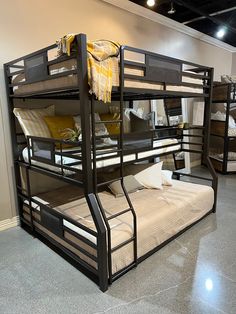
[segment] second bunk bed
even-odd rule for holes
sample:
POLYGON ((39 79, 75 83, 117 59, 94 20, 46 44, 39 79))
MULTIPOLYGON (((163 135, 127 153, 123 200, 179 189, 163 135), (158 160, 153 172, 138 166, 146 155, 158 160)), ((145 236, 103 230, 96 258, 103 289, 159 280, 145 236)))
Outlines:
MULTIPOLYGON (((217 177, 209 157, 209 138, 213 69, 208 67, 164 56, 132 47, 113 45, 106 65, 98 76, 94 70, 98 65, 95 60, 90 60, 94 55, 84 33, 74 36, 70 52, 51 59, 52 51, 58 48, 55 44, 5 64, 5 74, 8 97, 19 214, 22 227, 49 243, 97 283, 102 291, 106 291, 109 284, 198 221, 216 209, 217 187, 217 177), (132 107, 135 101, 182 97, 183 98, 203 98, 205 102, 204 123, 202 127, 189 126, 185 128, 155 126, 152 112, 141 116, 132 107), (161 169, 162 162, 149 164, 156 158, 181 152, 199 153, 210 172, 210 178, 177 171, 173 174, 177 180, 172 179, 172 173, 161 169), (98 115, 97 106, 108 106, 108 104, 98 103, 97 99, 116 101, 116 112, 112 114, 98 115), (113 75, 108 81, 112 86, 110 94, 99 94, 104 86, 102 73, 107 70, 108 66, 113 75), (205 185, 181 181, 183 177, 191 178, 210 183, 205 185), (71 104, 75 105, 74 115, 65 115, 71 104), (62 139, 59 129, 64 132, 69 130, 70 138, 62 139), (55 115, 55 103, 58 111, 62 113, 61 100, 65 109, 63 115, 55 115), (91 87, 92 83, 99 87, 96 93, 91 87), (35 174, 41 176, 41 189, 35 174), (190 139, 200 138, 202 142, 195 142, 190 139), (197 128, 198 134, 192 133, 197 128)), ((97 49, 103 49, 100 42, 97 49)))
POLYGON ((236 172, 236 104, 236 83, 214 82, 213 89, 213 95, 211 119, 210 144, 210 157, 213 165, 215 169, 223 174, 227 174, 236 172))

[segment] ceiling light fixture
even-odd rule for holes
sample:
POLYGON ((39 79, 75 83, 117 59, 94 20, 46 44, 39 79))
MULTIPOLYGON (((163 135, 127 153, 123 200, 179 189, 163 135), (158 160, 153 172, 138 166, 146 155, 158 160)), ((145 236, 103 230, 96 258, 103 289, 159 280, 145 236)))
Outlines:
POLYGON ((224 27, 221 28, 217 31, 216 36, 218 39, 221 39, 225 36, 226 32, 226 28, 222 28, 224 27))
POLYGON ((169 11, 167 13, 171 15, 175 13, 176 11, 174 7, 173 1, 172 3, 171 1, 171 6, 169 11))
POLYGON ((149 7, 153 7, 156 3, 155 0, 147 0, 147 4, 149 7))

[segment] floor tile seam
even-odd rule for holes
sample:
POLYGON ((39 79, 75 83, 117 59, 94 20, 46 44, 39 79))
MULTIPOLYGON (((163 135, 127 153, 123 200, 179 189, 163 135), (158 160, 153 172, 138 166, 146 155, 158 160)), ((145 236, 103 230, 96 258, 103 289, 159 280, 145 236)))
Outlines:
POLYGON ((184 284, 188 282, 190 279, 194 277, 194 276, 190 275, 192 276, 188 276, 184 281, 177 284, 164 289, 160 290, 153 294, 149 294, 145 295, 142 296, 123 303, 109 308, 103 311, 96 312, 93 314, 103 314, 108 312, 114 309, 115 309, 126 306, 144 299, 151 298, 149 297, 154 297, 170 290, 175 289, 184 284))

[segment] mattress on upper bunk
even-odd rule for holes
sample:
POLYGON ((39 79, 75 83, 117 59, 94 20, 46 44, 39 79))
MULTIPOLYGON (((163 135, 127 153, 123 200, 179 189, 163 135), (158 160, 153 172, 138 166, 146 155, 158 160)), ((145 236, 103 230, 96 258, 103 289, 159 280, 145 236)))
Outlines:
MULTIPOLYGON (((124 155, 123 160, 124 162, 128 162, 135 161, 136 158, 141 159, 149 157, 163 154, 168 153, 173 151, 177 151, 181 149, 181 145, 177 139, 165 139, 161 140, 154 141, 153 145, 153 149, 146 151, 144 147, 143 152, 140 148, 138 153, 132 153, 124 155), (168 145, 172 146, 164 147, 168 145)), ((71 163, 78 162, 78 159, 71 157, 67 157, 63 156, 61 159, 61 155, 55 153, 55 163, 58 167, 31 159, 31 164, 40 167, 47 169, 52 171, 61 172, 60 164, 68 165, 71 163)), ((120 157, 115 153, 109 153, 110 149, 107 149, 108 152, 106 153, 106 148, 104 148, 103 153, 97 158, 96 167, 101 168, 120 164, 120 157), (105 157, 109 157, 106 159, 98 160, 105 157)), ((51 156, 50 151, 41 149, 37 153, 37 157, 42 157, 46 159, 51 160, 51 156)), ((65 174, 71 175, 73 169, 82 170, 82 164, 79 164, 70 166, 71 170, 64 170, 65 174)), ((26 146, 22 152, 22 156, 25 162, 29 163, 29 156, 27 147, 26 146)), ((72 151, 72 149, 64 149, 63 152, 72 151)), ((30 152, 32 157, 32 149, 30 152)))
MULTIPOLYGON (((78 87, 77 75, 75 74, 70 75, 48 80, 23 85, 15 86, 13 90, 15 95, 28 94, 38 92, 44 92, 48 90, 66 89, 78 87)), ((125 79, 124 84, 125 88, 149 89, 152 90, 164 90, 163 84, 146 82, 138 80, 125 79)), ((50 75, 54 76, 53 75, 76 69, 76 59, 72 59, 52 65, 49 67, 50 75)), ((166 90, 171 91, 185 92, 192 93, 203 94, 203 87, 194 87, 180 86, 170 85, 166 84, 166 90)), ((113 69, 112 67, 113 75, 113 83, 112 81, 113 88, 119 86, 119 58, 113 57, 113 69)), ((139 76, 144 76, 144 71, 139 68, 135 68, 125 67, 125 74, 129 74, 139 76)), ((203 85, 203 81, 201 79, 189 77, 183 75, 182 80, 183 83, 189 83, 194 84, 203 85)), ((25 76, 22 74, 13 77, 13 83, 15 84, 20 83, 25 81, 25 76)), ((195 72, 190 72, 193 74, 195 72)))
MULTIPOLYGON (((138 257, 142 256, 193 223, 200 219, 212 209, 214 201, 214 193, 212 187, 174 180, 172 186, 166 186, 161 190, 146 189, 130 194, 131 200, 137 216, 137 248, 138 257)), ((57 194, 61 201, 64 190, 59 189, 51 192, 40 194, 36 198, 42 202, 47 203, 49 206, 93 230, 96 229, 84 198, 74 200, 72 195, 71 201, 60 205, 53 202, 57 194)), ((112 248, 129 239, 133 236, 132 214, 127 213, 114 219, 110 220, 112 248)), ((112 254, 112 270, 113 274, 132 263, 133 259, 133 244, 132 242, 112 254)), ((122 210, 127 209, 127 202, 124 197, 115 198, 113 195, 107 192, 103 192, 98 194, 108 216, 122 210)), ((79 228, 64 218, 63 225, 74 232, 96 243, 96 238, 88 233, 79 228)), ((82 259, 95 267, 94 262, 90 259, 82 254, 78 253, 82 259)), ((76 243, 78 240, 66 232, 64 236, 76 243)), ((35 203, 37 217, 40 219, 39 213, 40 209, 35 203)), ((65 196, 64 203, 68 198, 68 192, 65 196)), ((95 253, 91 248, 91 254, 95 253)), ((42 228, 38 223, 37 227, 42 228)), ((80 247, 82 242, 79 242, 80 247)))

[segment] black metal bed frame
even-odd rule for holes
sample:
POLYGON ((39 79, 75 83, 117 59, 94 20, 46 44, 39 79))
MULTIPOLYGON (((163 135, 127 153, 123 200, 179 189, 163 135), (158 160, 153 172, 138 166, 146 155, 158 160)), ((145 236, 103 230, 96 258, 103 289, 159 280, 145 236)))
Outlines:
MULTIPOLYGON (((224 121, 216 121, 222 124, 224 129, 224 135, 218 134, 216 134, 211 131, 210 133, 211 137, 215 137, 222 138, 224 142, 223 154, 223 158, 222 162, 218 160, 216 161, 223 165, 221 170, 217 169, 216 170, 221 173, 224 174, 231 174, 236 172, 236 170, 234 171, 228 171, 227 169, 228 159, 229 145, 231 140, 236 140, 236 136, 230 136, 228 135, 229 127, 229 119, 231 104, 236 103, 236 84, 234 83, 220 83, 216 82, 218 83, 213 84, 213 91, 216 91, 222 88, 222 87, 225 88, 226 93, 220 97, 219 98, 218 94, 215 100, 213 96, 212 104, 215 105, 213 104, 225 103, 226 105, 226 120, 224 121)), ((214 162, 215 160, 213 156, 212 155, 211 158, 214 162)))
MULTIPOLYGON (((137 257, 137 216, 123 182, 125 164, 148 159, 180 151, 201 154, 210 172, 212 179, 175 172, 178 180, 183 175, 195 178, 211 181, 215 194, 215 200, 212 212, 216 211, 217 187, 217 177, 208 155, 209 151, 209 135, 212 92, 213 69, 193 63, 164 56, 143 50, 125 46, 120 47, 120 86, 113 88, 112 99, 120 101, 120 120, 114 122, 120 124, 120 132, 117 138, 117 144, 106 148, 120 159, 118 166, 120 171, 119 179, 129 208, 108 217, 99 198, 98 190, 105 185, 114 181, 98 183, 97 178, 97 161, 108 158, 108 156, 99 157, 101 150, 96 141, 107 136, 95 136, 95 130, 96 124, 94 112, 95 95, 89 95, 87 60, 87 41, 84 33, 75 36, 75 46, 76 52, 69 57, 63 56, 51 61, 48 60, 48 51, 57 48, 55 44, 8 63, 4 65, 11 131, 19 215, 22 227, 28 229, 35 235, 47 241, 78 266, 83 272, 97 283, 102 291, 106 291, 111 283, 167 243, 189 228, 190 226, 140 258, 137 257), (128 150, 125 143, 128 136, 124 134, 123 121, 123 110, 126 100, 131 103, 135 100, 143 99, 203 97, 205 102, 204 127, 196 127, 202 130, 202 135, 186 134, 185 129, 181 130, 174 127, 166 127, 165 130, 171 133, 163 137, 158 137, 159 131, 163 131, 163 129, 147 132, 148 139, 152 141, 167 138, 177 138, 180 142, 164 146, 167 147, 177 147, 169 152, 154 155, 138 159, 138 153, 154 149, 152 145, 143 149, 128 150), (31 136, 27 136, 28 158, 28 163, 21 161, 19 147, 22 143, 16 131, 15 118, 13 113, 14 100, 18 98, 27 98, 80 99, 80 105, 82 141, 66 143, 75 146, 76 150, 64 152, 62 148, 65 142, 60 140, 40 138, 31 136), (86 200, 96 227, 96 231, 90 229, 35 199, 31 193, 30 173, 31 171, 40 173, 84 188, 84 196, 86 200), (77 74, 78 85, 62 89, 23 94, 14 94, 13 87, 77 74), (111 243, 111 230, 109 222, 113 219, 130 211, 133 218, 133 236, 128 240, 112 248, 111 243), (112 253, 133 242, 133 262, 116 273, 112 274, 112 253), (51 65, 76 57, 77 63, 76 70, 67 71, 62 73, 51 75, 49 69, 51 65), (164 90, 125 87, 125 79, 162 84, 164 90), (166 90, 166 86, 171 84, 189 87, 204 87, 204 94, 166 90), (97 239, 94 243, 63 225, 64 219, 97 239), (42 143, 47 146, 50 158, 46 159, 39 156, 34 151, 34 145, 42 143), (142 55, 145 59, 144 63, 130 61, 124 56, 127 51, 142 55), (182 83, 182 75, 202 79, 204 85, 182 83), (144 69, 144 76, 125 74, 125 67, 144 69), (60 172, 50 170, 33 164, 33 161, 37 161, 60 168, 60 172), (66 239, 64 235, 65 231, 77 238, 82 245, 77 244, 66 239), (13 77, 22 73, 25 77, 25 82, 13 83, 13 77), (190 138, 202 138, 203 143, 196 143, 189 141, 183 141, 183 136, 190 138), (20 169, 24 169, 26 176, 26 188, 22 187, 20 169), (135 154, 135 160, 124 162, 124 156, 131 153, 135 154), (66 166, 63 162, 63 157, 69 157, 74 160, 66 166), (184 72, 183 65, 189 66, 195 74, 184 72), (76 179, 70 175, 82 172, 82 180, 76 179), (184 148, 186 144, 191 145, 198 145, 201 149, 184 148), (61 165, 56 164, 55 159, 56 153, 61 159, 61 165), (31 205, 36 203, 40 208, 40 213, 31 205), (93 267, 85 258, 92 260, 97 265, 93 267), (54 151, 55 144, 59 145, 59 151, 54 151), (72 250, 76 250, 80 254, 75 254, 72 250), (91 125, 87 123, 90 119, 91 112, 91 125), (86 250, 84 244, 91 249, 86 250), (83 167, 78 170, 75 166, 83 167), (93 249, 93 254, 89 251, 93 249)), ((134 138, 138 139, 141 134, 136 134, 134 138)), ((187 131, 196 128, 191 126, 187 131)))

